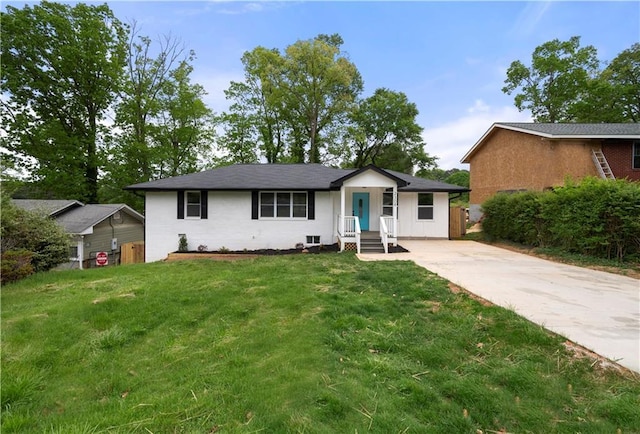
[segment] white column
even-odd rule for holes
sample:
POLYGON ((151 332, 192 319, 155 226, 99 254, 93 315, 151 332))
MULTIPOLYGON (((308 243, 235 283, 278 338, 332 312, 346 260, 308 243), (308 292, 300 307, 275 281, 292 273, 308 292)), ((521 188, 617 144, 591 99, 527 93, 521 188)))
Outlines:
POLYGON ((79 269, 82 270, 83 268, 84 247, 84 236, 83 234, 77 242, 77 250, 79 262, 79 269))
POLYGON ((346 209, 345 198, 345 188, 343 184, 340 191, 341 197, 340 219, 339 226, 340 234, 344 236, 344 229, 345 231, 344 222, 346 209))

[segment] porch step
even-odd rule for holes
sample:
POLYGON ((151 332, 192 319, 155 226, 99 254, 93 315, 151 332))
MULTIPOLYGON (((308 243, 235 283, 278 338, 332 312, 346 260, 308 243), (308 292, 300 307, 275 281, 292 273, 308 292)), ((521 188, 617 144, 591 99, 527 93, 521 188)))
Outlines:
POLYGON ((384 253, 384 247, 378 235, 376 238, 370 237, 365 237, 367 238, 361 236, 361 253, 384 253))

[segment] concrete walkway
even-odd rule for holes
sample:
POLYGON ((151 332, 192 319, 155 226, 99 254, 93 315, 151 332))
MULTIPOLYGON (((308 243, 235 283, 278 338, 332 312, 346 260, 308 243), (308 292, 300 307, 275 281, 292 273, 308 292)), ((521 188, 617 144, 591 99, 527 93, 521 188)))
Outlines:
POLYGON ((362 254, 357 256, 362 260, 410 260, 477 295, 496 304, 513 310, 522 316, 633 371, 640 372, 640 280, 614 274, 561 264, 472 241, 424 240, 402 240, 400 244, 411 252, 386 255, 376 254, 362 254))

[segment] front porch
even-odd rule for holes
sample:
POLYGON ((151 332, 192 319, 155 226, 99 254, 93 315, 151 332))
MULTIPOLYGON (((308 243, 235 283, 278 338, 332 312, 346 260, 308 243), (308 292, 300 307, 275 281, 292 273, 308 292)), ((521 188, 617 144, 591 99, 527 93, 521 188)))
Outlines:
POLYGON ((340 190, 340 211, 337 217, 336 231, 341 250, 352 249, 360 253, 363 248, 379 250, 379 246, 387 254, 389 245, 397 245, 398 229, 398 188, 406 186, 407 182, 374 166, 370 166, 354 172, 331 183, 331 187, 340 190))
POLYGON ((338 216, 338 242, 340 246, 340 251, 349 250, 355 251, 358 253, 389 253, 389 246, 397 246, 397 221, 390 216, 380 216, 379 231, 362 231, 360 225, 360 220, 358 216, 338 216))

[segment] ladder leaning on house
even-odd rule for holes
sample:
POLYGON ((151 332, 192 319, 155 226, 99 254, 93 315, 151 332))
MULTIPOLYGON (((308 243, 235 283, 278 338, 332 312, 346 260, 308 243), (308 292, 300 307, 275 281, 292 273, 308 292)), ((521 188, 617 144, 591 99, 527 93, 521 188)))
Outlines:
POLYGON ((601 178, 606 179, 616 179, 602 151, 598 149, 592 149, 592 158, 596 167, 601 178))

